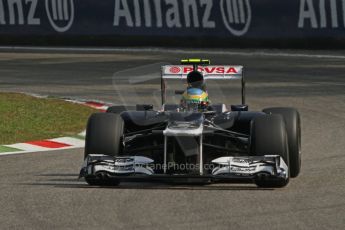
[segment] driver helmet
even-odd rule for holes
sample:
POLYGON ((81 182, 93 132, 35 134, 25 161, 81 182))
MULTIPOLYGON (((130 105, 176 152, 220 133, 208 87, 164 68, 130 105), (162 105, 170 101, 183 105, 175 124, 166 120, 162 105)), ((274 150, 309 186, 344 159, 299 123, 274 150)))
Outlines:
POLYGON ((204 80, 203 74, 201 72, 197 71, 193 71, 189 73, 188 72, 187 79, 188 87, 191 88, 199 88, 205 91, 206 91, 206 86, 204 80))
POLYGON ((189 88, 183 93, 181 101, 181 106, 182 110, 186 111, 199 112, 203 112, 207 110, 209 104, 209 100, 208 93, 205 91, 199 88, 189 88))

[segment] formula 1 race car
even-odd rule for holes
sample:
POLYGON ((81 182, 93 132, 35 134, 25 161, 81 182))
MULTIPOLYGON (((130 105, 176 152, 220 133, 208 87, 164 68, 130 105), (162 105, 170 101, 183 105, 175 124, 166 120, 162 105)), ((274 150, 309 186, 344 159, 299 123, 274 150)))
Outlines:
POLYGON ((260 187, 283 187, 288 184, 290 177, 297 177, 300 171, 301 163, 301 125, 300 116, 297 110, 293 108, 267 108, 260 112, 248 111, 248 107, 245 102, 245 81, 242 66, 213 66, 208 60, 198 59, 181 60, 181 65, 167 65, 162 67, 161 90, 162 109, 155 111, 152 105, 138 105, 128 111, 125 106, 114 106, 109 108, 106 113, 96 113, 90 116, 87 126, 84 161, 80 174, 89 185, 105 186, 116 185, 123 181, 151 181, 181 183, 213 183, 217 182, 254 183, 260 187), (242 104, 229 106, 209 102, 206 86, 206 81, 217 80, 235 80, 241 80, 242 104), (189 87, 183 92, 175 92, 183 95, 180 104, 166 104, 166 83, 167 79, 185 79, 189 87))

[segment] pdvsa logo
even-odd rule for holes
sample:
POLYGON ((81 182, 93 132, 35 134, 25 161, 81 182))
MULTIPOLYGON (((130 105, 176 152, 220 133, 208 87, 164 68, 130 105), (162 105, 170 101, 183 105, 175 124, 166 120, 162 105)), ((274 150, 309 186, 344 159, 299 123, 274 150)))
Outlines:
POLYGON ((181 70, 180 67, 179 67, 174 66, 170 68, 169 71, 174 74, 180 73, 181 70))
POLYGON ((220 0, 220 8, 223 20, 225 26, 233 35, 237 36, 241 36, 247 33, 251 23, 251 17, 252 17, 250 1, 248 0, 220 0))
POLYGON ((74 19, 74 0, 46 0, 45 3, 46 12, 50 23, 53 28, 58 32, 65 32, 69 30, 73 23, 74 19))

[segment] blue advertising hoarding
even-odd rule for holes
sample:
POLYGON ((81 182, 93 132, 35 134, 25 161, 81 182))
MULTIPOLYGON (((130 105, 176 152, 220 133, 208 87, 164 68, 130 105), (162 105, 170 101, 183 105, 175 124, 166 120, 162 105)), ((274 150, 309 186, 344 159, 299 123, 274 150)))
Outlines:
POLYGON ((270 0, 97 0, 0 0, 0 36, 9 35, 13 36, 26 35, 43 36, 47 35, 90 36, 154 36, 177 37, 206 37, 260 39, 281 39, 316 38, 337 38, 341 39, 345 37, 345 0, 290 0, 286 1, 270 0))

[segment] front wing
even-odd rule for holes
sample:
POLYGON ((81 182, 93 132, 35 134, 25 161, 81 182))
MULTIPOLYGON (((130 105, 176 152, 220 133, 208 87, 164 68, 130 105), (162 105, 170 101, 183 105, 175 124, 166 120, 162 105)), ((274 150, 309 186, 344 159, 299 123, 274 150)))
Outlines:
MULTIPOLYGON (((87 179, 99 180, 99 185, 104 180, 108 185, 111 180, 117 183, 120 181, 156 181, 179 182, 195 182, 199 181, 208 182, 225 182, 248 183, 254 183, 258 180, 277 181, 287 181, 289 177, 288 171, 288 167, 282 158, 278 155, 253 156, 237 157, 223 157, 212 160, 213 169, 209 173, 199 174, 180 174, 172 172, 166 173, 155 173, 155 165, 153 160, 149 158, 140 156, 127 156, 115 157, 104 155, 96 155, 89 155, 85 160, 80 173, 80 177, 84 177, 87 179)), ((167 167, 165 164, 161 167, 167 167)))

